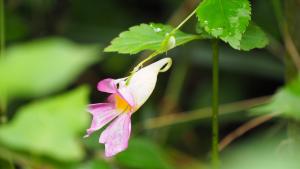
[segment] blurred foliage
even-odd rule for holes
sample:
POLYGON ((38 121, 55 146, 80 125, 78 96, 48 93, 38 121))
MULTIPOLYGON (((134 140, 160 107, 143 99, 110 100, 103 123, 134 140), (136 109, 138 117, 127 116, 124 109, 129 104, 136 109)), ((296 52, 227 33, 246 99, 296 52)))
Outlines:
POLYGON ((284 117, 293 118, 296 120, 300 120, 300 77, 299 77, 282 88, 276 92, 271 101, 267 104, 254 109, 252 110, 257 113, 254 114, 269 113, 278 114, 284 116, 284 117))
POLYGON ((105 161, 101 160, 93 160, 81 165, 78 166, 80 167, 76 167, 73 169, 110 169, 109 163, 108 165, 105 161))
POLYGON ((88 115, 85 111, 88 100, 87 102, 88 91, 86 87, 82 87, 69 93, 44 100, 34 102, 23 107, 18 111, 16 116, 9 124, 5 125, 0 128, 0 143, 13 149, 22 150, 38 155, 45 155, 62 161, 77 160, 84 158, 84 152, 77 139, 77 138, 88 125, 88 115))
POLYGON ((280 141, 285 137, 278 135, 271 137, 267 137, 263 135, 258 135, 254 138, 252 137, 247 141, 238 144, 222 154, 223 160, 222 169, 254 169, 252 168, 261 169, 297 169, 300 167, 299 160, 299 151, 295 154, 291 154, 286 150, 281 150, 284 143, 280 141))
POLYGON ((116 161, 121 165, 129 168, 136 169, 169 169, 173 168, 167 161, 162 152, 158 147, 158 146, 145 139, 137 138, 131 140, 129 146, 127 150, 118 155, 117 154, 116 161))
POLYGON ((7 50, 5 57, 0 60, 0 94, 2 95, 5 93, 9 98, 18 97, 37 97, 52 93, 60 90, 67 86, 71 82, 86 68, 97 60, 96 55, 97 51, 100 51, 94 46, 82 46, 63 39, 54 39, 44 39, 12 47, 7 50))
MULTIPOLYGON (((103 146, 98 143, 99 131, 86 140, 82 138, 88 123, 89 114, 85 110, 88 98, 88 87, 78 87, 88 83, 92 89, 90 103, 99 102, 103 98, 95 89, 98 81, 105 77, 124 77, 137 60, 138 56, 127 56, 111 53, 100 53, 102 46, 108 46, 110 41, 121 32, 141 23, 166 23, 170 17, 176 16, 173 22, 180 22, 179 16, 184 18, 195 8, 191 5, 193 0, 165 0, 161 1, 145 0, 113 0, 109 1, 51 0, 5 0, 6 34, 7 49, 5 57, 0 59, 0 93, 8 94, 8 123, 0 126, 0 168, 7 169, 11 167, 20 168, 107 169, 198 169, 207 168, 210 157, 210 119, 204 119, 170 127, 168 131, 160 129, 147 130, 139 123, 153 117, 182 112, 187 113, 191 110, 210 106, 211 94, 211 48, 208 40, 197 41, 183 45, 167 53, 174 61, 172 76, 167 73, 160 76, 154 93, 144 107, 133 116, 133 131, 128 150, 111 159, 103 157, 103 146)), ((225 43, 220 43, 220 104, 276 93, 270 103, 262 107, 263 113, 279 112, 285 118, 277 118, 241 137, 222 152, 223 169, 274 168, 287 168, 286 163, 294 164, 295 160, 279 150, 286 150, 286 144, 292 144, 286 130, 287 122, 286 117, 299 121, 299 79, 283 87, 285 69, 284 65, 285 49, 284 39, 278 19, 274 13, 272 1, 250 0, 252 22, 260 26, 251 25, 247 28, 250 10, 246 6, 244 13, 248 15, 235 18, 243 21, 242 25, 228 24, 233 13, 223 14, 214 10, 221 10, 221 5, 207 4, 198 17, 213 18, 217 21, 208 24, 206 29, 204 21, 195 31, 197 18, 193 17, 181 30, 180 36, 190 40, 194 38, 197 33, 206 38, 219 37, 236 48, 247 50, 257 47, 262 48, 267 44, 267 36, 270 42, 267 48, 246 52, 235 50, 225 43), (261 139, 272 135, 279 132, 283 135, 267 140, 261 139), (243 41, 243 36, 248 36, 247 41, 243 41), (242 40, 239 45, 236 40, 242 40), (222 32, 216 28, 223 28, 222 32)), ((231 114, 221 118, 220 135, 221 139, 237 127, 250 119, 245 110, 231 114)), ((280 6, 292 22, 289 28, 294 32, 299 30, 297 26, 300 22, 290 11, 299 11, 299 5, 290 0, 286 6, 280 6)), ((235 4, 233 0, 222 0, 224 9, 239 10, 246 1, 241 1, 235 4)), ((150 40, 157 39, 162 40, 164 35, 145 37, 142 33, 138 38, 150 40)), ((147 46, 142 48, 155 50, 160 43, 155 43, 151 48, 147 46)), ((137 53, 142 49, 135 43, 136 50, 128 53, 137 53)), ((159 25, 160 29, 171 29, 171 27, 159 25)), ((293 36, 296 42, 300 42, 298 36, 293 36)), ((297 153, 291 157, 300 157, 297 153)), ((171 22, 173 28, 177 25, 171 22)))

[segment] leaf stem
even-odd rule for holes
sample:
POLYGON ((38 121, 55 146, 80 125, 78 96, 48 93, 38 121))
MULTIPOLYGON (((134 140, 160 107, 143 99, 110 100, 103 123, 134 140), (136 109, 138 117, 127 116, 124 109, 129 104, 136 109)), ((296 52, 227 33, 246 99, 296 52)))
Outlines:
POLYGON ((197 8, 195 8, 181 23, 174 29, 172 31, 170 34, 173 34, 174 33, 182 27, 196 12, 197 10, 197 8))
POLYGON ((212 42, 213 57, 212 78, 212 89, 213 87, 212 94, 212 159, 211 161, 212 165, 212 169, 219 169, 219 153, 218 149, 219 131, 219 121, 218 117, 219 105, 219 49, 218 40, 216 39, 215 38, 212 42))
POLYGON ((136 65, 131 73, 133 74, 134 73, 142 67, 144 63, 145 63, 153 58, 163 52, 167 52, 168 49, 164 49, 165 47, 164 42, 166 42, 167 44, 167 42, 171 36, 185 24, 196 12, 197 8, 195 8, 181 23, 168 34, 168 36, 166 36, 162 43, 162 44, 161 48, 157 50, 152 53, 146 58, 140 62, 137 66, 136 65))

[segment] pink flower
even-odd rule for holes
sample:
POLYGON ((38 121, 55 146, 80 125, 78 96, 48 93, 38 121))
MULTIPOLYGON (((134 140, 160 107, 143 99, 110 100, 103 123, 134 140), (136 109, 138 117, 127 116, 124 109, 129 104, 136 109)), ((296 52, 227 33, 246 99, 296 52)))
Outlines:
POLYGON ((99 139, 99 143, 105 144, 105 155, 109 157, 113 156, 118 153, 125 150, 127 148, 130 135, 131 131, 131 115, 139 109, 145 102, 150 96, 155 87, 156 82, 158 73, 166 70, 170 67, 171 63, 171 58, 164 58, 143 68, 139 70, 130 77, 128 85, 126 82, 127 78, 117 79, 105 79, 99 82, 97 87, 100 92, 110 93, 106 103, 102 103, 90 104, 88 108, 89 112, 92 114, 93 118, 91 126, 87 131, 86 137, 90 136, 94 131, 98 130, 107 124, 110 123, 108 127, 103 131, 99 139))

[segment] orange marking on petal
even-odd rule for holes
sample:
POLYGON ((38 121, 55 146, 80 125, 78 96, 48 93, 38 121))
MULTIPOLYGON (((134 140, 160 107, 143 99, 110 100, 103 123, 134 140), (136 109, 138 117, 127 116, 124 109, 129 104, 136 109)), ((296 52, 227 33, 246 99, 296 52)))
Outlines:
POLYGON ((123 113, 129 113, 129 112, 131 108, 131 107, 127 102, 127 101, 123 99, 120 95, 116 94, 115 95, 115 106, 117 110, 123 113))

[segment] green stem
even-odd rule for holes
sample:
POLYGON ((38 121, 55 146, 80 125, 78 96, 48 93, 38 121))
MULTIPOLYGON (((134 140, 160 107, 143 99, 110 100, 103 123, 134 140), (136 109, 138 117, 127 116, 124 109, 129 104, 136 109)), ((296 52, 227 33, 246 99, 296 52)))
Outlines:
POLYGON ((174 33, 182 27, 192 16, 196 13, 197 9, 196 7, 192 12, 192 13, 189 14, 176 28, 172 30, 173 31, 169 34, 173 34, 174 33))
POLYGON ((4 54, 5 42, 5 30, 4 23, 5 25, 4 14, 4 0, 0 0, 0 38, 1 36, 0 40, 1 46, 0 44, 1 56, 5 55, 4 54))
POLYGON ((219 153, 218 149, 219 131, 218 117, 219 105, 219 51, 218 40, 213 40, 212 43, 213 56, 213 60, 212 75, 212 80, 213 86, 212 84, 213 89, 212 94, 212 162, 212 169, 219 169, 219 153))
MULTIPOLYGON (((170 36, 171 36, 185 24, 196 12, 197 10, 197 8, 193 10, 180 24, 169 33, 169 36, 166 36, 163 42, 165 41, 167 42, 169 40, 170 36)), ((154 52, 147 57, 147 58, 142 61, 136 66, 132 72, 133 73, 135 73, 139 68, 143 66, 143 64, 150 60, 156 56, 163 52, 166 52, 166 50, 162 48, 163 49, 159 49, 154 52)), ((164 45, 161 46, 164 47, 164 45)))
MULTIPOLYGON (((3 58, 5 54, 5 7, 4 0, 0 0, 0 60, 2 56, 3 58)), ((0 96, 0 124, 4 124, 5 123, 7 118, 6 119, 7 103, 7 99, 6 95, 2 93, 4 95, 0 96)), ((12 158, 9 154, 8 156, 8 161, 10 165, 9 167, 12 169, 15 169, 12 158)))
MULTIPOLYGON (((5 51, 5 24, 4 7, 4 0, 0 0, 0 53, 0 57, 4 57, 5 51)), ((5 123, 6 121, 6 108, 7 110, 6 103, 6 97, 7 96, 4 95, 0 96, 0 124, 5 123)))

